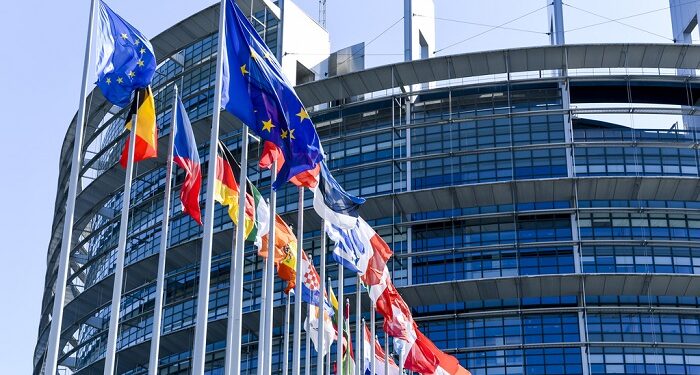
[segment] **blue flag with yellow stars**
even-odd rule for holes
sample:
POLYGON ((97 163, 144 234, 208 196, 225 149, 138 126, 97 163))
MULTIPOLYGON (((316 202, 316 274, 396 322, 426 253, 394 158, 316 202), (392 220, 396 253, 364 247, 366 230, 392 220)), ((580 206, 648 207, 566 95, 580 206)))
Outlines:
POLYGON ((97 62, 97 85, 108 100, 117 106, 124 107, 130 104, 133 92, 138 89, 145 88, 150 84, 156 68, 156 59, 150 42, 137 30, 108 7, 102 0, 98 2, 98 26, 96 32, 97 62))
POLYGON ((284 157, 284 163, 278 173, 274 188, 276 189, 293 177, 308 170, 313 170, 323 158, 323 153, 317 132, 308 114, 293 88, 283 75, 280 65, 242 12, 232 0, 227 0, 226 17, 224 62, 221 106, 236 116, 263 140, 273 143, 281 150, 284 157))

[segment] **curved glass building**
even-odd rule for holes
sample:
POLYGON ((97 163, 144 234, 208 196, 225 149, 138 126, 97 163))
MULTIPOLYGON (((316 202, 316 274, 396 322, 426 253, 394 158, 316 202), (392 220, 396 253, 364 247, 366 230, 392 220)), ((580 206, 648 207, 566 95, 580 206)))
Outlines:
MULTIPOLYGON (((360 213, 396 252, 389 264, 394 281, 424 333, 474 374, 700 374, 700 133, 692 124, 700 91, 700 82, 694 74, 700 60, 700 46, 649 44, 600 44, 535 47, 444 56, 366 69, 337 64, 320 74, 302 61, 293 66, 299 93, 321 135, 330 169, 348 192, 368 198, 360 213)), ((217 6, 196 13, 152 40, 160 63, 154 82, 161 150, 159 159, 138 163, 133 190, 117 363, 117 374, 145 374, 149 356, 165 169, 165 143, 170 129, 173 85, 178 84, 205 161, 213 102, 217 6)), ((59 359, 67 374, 101 374, 103 369, 124 173, 117 162, 124 142, 124 111, 107 104, 98 90, 90 96, 84 155, 59 359)), ((175 193, 168 249, 160 374, 188 374, 193 343, 201 227, 180 212, 178 197, 175 193)), ((224 209, 217 205, 210 297, 207 371, 223 375, 232 225, 224 209)), ((73 120, 64 141, 38 339, 34 355, 34 375, 43 373, 75 124, 73 120)), ((251 245, 246 252, 243 355, 245 372, 255 374, 262 263, 251 245)), ((319 247, 321 228, 306 192, 304 248, 318 257, 323 253, 319 247)), ((283 305, 282 284, 277 282, 273 370, 281 374, 283 305)), ((288 187, 279 191, 277 207, 290 224, 297 221, 297 189, 288 187)), ((252 9, 267 42, 275 49, 277 20, 269 8, 252 9)), ((222 114, 222 137, 237 155, 241 124, 229 114, 222 114)), ((251 144, 249 176, 266 196, 270 177, 255 166, 262 147, 251 144)), ((345 279, 345 295, 355 294, 355 278, 345 279)), ((335 280, 336 264, 329 259, 328 273, 335 280)), ((176 192, 184 176, 178 172, 176 192)))

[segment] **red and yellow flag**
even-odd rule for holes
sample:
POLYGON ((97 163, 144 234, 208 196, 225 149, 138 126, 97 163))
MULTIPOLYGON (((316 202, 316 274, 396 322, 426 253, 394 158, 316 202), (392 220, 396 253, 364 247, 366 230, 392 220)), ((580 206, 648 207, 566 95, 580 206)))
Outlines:
MULTIPOLYGON (((132 130, 132 122, 135 115, 137 115, 136 138, 135 142, 134 163, 147 159, 157 157, 157 141, 158 135, 157 130, 155 104, 153 95, 150 86, 138 90, 138 106, 135 100, 132 103, 129 113, 126 128, 132 130)), ((128 151, 131 133, 127 139, 120 160, 122 167, 126 168, 128 157, 128 151)))
MULTIPOLYGON (((285 293, 287 293, 295 287, 296 271, 296 255, 297 239, 293 232, 280 216, 276 214, 275 223, 275 246, 274 261, 277 266, 278 277, 287 282, 285 293)), ((262 238, 262 246, 258 249, 258 254, 266 259, 268 255, 269 239, 269 235, 265 234, 262 238)))

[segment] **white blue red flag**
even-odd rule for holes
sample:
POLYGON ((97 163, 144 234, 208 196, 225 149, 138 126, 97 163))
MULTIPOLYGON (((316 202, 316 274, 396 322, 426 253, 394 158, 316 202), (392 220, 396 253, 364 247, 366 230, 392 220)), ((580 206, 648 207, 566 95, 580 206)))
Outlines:
POLYGON ((176 121, 176 126, 172 129, 175 131, 174 138, 173 161, 186 172, 180 195, 183 211, 192 217, 197 223, 202 224, 199 198, 201 189, 201 183, 202 177, 200 159, 190 121, 183 105, 182 101, 178 97, 174 117, 176 121))

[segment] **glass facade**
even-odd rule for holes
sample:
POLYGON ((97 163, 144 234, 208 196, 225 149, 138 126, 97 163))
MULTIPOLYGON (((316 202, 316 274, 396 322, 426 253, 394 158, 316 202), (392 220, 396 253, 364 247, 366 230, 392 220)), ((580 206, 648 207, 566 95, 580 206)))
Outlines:
MULTIPOLYGON (((409 97, 403 94, 316 107, 311 114, 323 142, 329 167, 348 192, 374 200, 384 214, 366 218, 396 253, 389 265, 395 284, 403 289, 434 284, 469 286, 493 280, 527 280, 545 276, 606 278, 626 275, 691 277, 700 274, 700 204, 695 200, 643 200, 638 193, 588 192, 578 182, 612 178, 621 184, 655 178, 661 190, 665 179, 697 180, 699 176, 698 133, 678 129, 642 130, 610 123, 604 126, 568 117, 558 81, 534 79, 520 82, 500 81, 489 84, 460 85, 422 90, 409 97), (576 188, 572 196, 537 195, 554 181, 566 181, 576 188), (451 195, 447 203, 432 205, 421 200, 426 193, 451 195), (472 187, 473 199, 458 189, 472 187)), ((408 299, 420 329, 442 349, 450 350, 472 374, 700 374, 700 298, 648 289, 645 295, 593 295, 585 288, 552 296, 523 288, 514 297, 490 298, 464 294, 427 305, 408 299)), ((97 133, 85 142, 96 155, 82 166, 93 182, 84 186, 85 191, 102 195, 80 220, 85 230, 74 247, 78 265, 68 279, 77 296, 67 304, 66 324, 74 341, 60 359, 77 374, 96 373, 104 355, 110 306, 109 300, 121 207, 121 190, 99 191, 95 181, 112 176, 124 143, 124 112, 104 115, 97 133)), ((163 165, 139 171, 133 186, 126 259, 127 285, 122 303, 119 340, 120 374, 144 374, 152 326, 155 285, 155 264, 160 238, 165 170, 163 165)), ((191 338, 195 319, 200 227, 180 213, 178 193, 173 195, 162 334, 179 343, 160 357, 160 374, 188 374, 190 364, 191 338)), ((161 137, 169 133, 173 84, 177 83, 193 125, 208 128, 213 106, 213 83, 217 38, 214 33, 191 44, 160 64, 154 83, 161 137)), ((215 331, 225 329, 229 291, 230 247, 214 248, 208 317, 215 331)), ((248 312, 259 310, 262 264, 251 245, 246 249, 244 310, 248 312)), ((243 340, 243 371, 253 374, 257 368, 257 330, 248 325, 243 340)), ((221 337, 208 344, 207 374, 223 374, 225 341, 221 337)), ((295 218, 297 208, 297 188, 283 187, 278 193, 277 209, 295 218)), ((277 21, 270 13, 256 13, 258 30, 275 49, 277 21)), ((269 189, 269 172, 257 170, 258 145, 252 145, 249 175, 265 195, 269 189)), ((306 227, 304 248, 318 259, 321 253, 318 229, 306 227)), ((214 229, 222 238, 233 228, 225 210, 217 204, 214 229)), ((281 327, 274 328, 278 336, 273 342, 273 371, 280 374, 282 358, 281 327)), ((239 148, 238 130, 221 136, 237 156, 239 148)), ((353 276, 346 279, 345 293, 355 293, 353 276)), ((329 258, 328 274, 335 279, 337 267, 329 258)), ((275 299, 282 306, 281 283, 277 282, 275 299)), ((207 144, 200 144, 200 156, 208 161, 207 144)), ((184 176, 178 170, 175 188, 178 192, 184 176)), ((311 207, 311 195, 307 192, 304 207, 311 207)))

